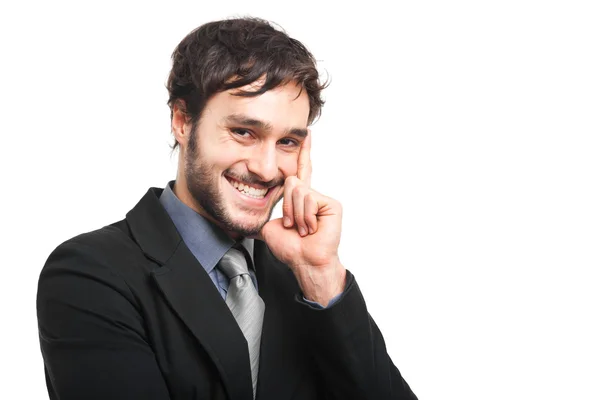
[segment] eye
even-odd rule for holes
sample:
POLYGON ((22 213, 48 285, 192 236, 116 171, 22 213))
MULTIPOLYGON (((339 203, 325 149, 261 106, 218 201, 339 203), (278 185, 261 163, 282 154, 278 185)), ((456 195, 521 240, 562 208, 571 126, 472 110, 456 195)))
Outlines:
POLYGON ((234 128, 230 129, 230 131, 238 136, 242 137, 243 138, 249 138, 251 135, 251 131, 241 128, 234 128))
POLYGON ((298 146, 298 142, 296 140, 287 138, 284 138, 279 141, 282 144, 287 147, 291 147, 298 146))

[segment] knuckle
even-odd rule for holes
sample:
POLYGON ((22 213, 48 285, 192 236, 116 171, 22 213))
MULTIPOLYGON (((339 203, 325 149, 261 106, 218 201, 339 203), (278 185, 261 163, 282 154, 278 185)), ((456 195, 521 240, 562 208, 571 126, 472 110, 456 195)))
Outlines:
POLYGON ((285 185, 289 185, 292 186, 296 185, 299 180, 297 177, 298 176, 290 175, 285 180, 285 185))
POLYGON ((299 197, 303 195, 303 188, 300 186, 295 186, 292 192, 295 197, 299 197))

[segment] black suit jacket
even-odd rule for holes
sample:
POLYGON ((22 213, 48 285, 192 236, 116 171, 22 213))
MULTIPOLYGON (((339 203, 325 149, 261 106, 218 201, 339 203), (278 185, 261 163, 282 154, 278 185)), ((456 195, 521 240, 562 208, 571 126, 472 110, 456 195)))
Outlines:
MULTIPOLYGON (((50 256, 40 275, 37 302, 40 342, 44 360, 47 386, 51 399, 211 399, 252 400, 252 388, 247 343, 235 320, 208 275, 184 243, 167 213, 158 201, 162 189, 151 188, 123 220, 96 231, 78 236, 60 245, 50 256)), ((266 305, 262 337, 257 400, 360 399, 417 399, 388 356, 382 335, 368 313, 359 288, 349 272, 346 292, 332 308, 317 310, 303 302, 298 284, 288 267, 277 260, 263 242, 256 241, 254 255, 260 294, 266 305)))

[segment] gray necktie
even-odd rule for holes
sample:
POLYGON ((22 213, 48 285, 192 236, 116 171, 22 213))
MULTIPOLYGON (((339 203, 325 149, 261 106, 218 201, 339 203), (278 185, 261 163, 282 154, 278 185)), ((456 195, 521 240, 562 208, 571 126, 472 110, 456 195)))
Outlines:
POLYGON ((230 280, 226 298, 226 302, 243 333, 248 343, 254 398, 256 395, 256 390, 259 366, 260 345, 264 312, 265 306, 256 289, 249 274, 246 259, 242 248, 241 250, 234 247, 228 251, 218 263, 218 267, 230 280))

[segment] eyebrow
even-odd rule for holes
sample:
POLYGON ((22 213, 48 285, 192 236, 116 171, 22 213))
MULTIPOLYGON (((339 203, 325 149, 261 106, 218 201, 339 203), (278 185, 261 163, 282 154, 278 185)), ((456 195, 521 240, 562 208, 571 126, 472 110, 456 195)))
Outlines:
MULTIPOLYGON (((230 124, 236 124, 255 128, 259 130, 269 132, 273 131, 273 126, 268 122, 259 120, 243 114, 232 114, 223 118, 223 122, 230 124)), ((308 130, 305 128, 290 128, 285 131, 285 135, 291 135, 296 136, 300 138, 305 138, 308 134, 308 130)))

